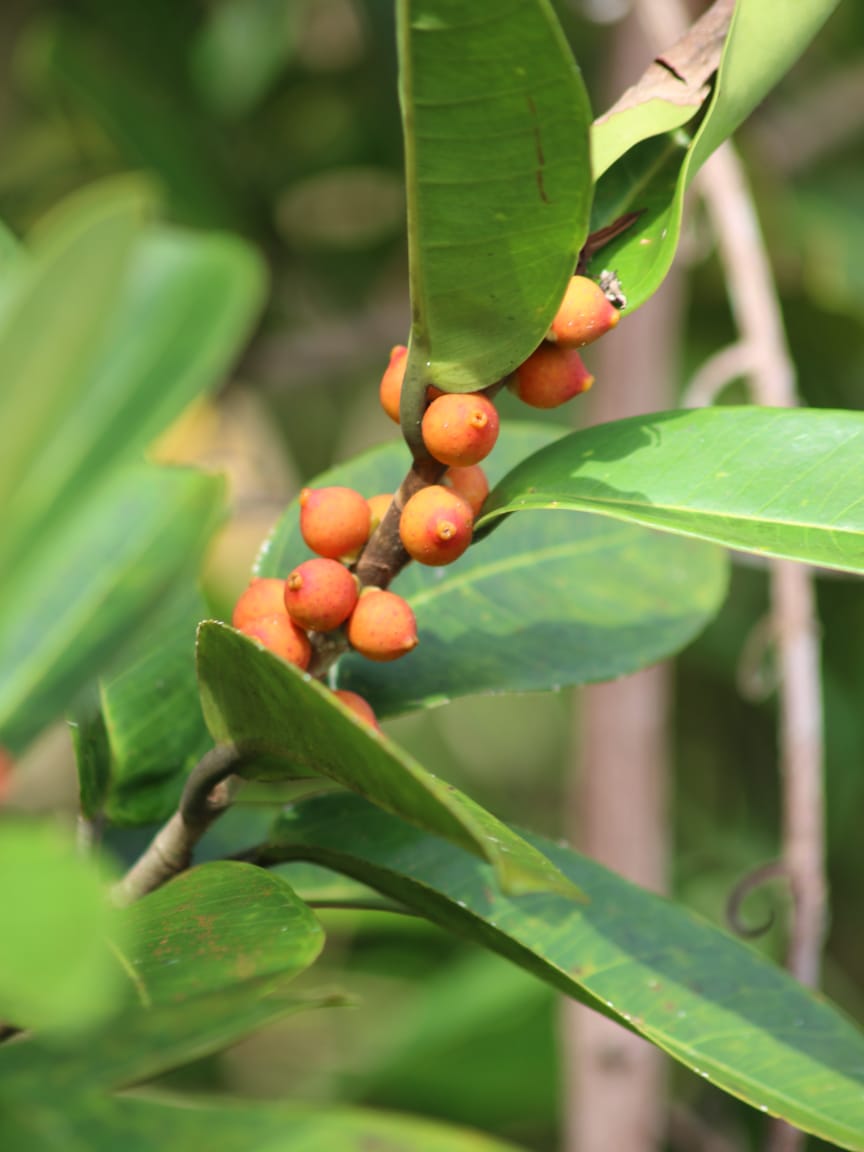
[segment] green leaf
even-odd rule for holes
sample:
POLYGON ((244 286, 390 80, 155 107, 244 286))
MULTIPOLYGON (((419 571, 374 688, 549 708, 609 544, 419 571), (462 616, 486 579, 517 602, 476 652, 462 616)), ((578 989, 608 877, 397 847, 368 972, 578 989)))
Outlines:
MULTIPOLYGON (((250 865, 216 861, 189 871, 120 913, 114 911, 111 935, 115 939, 113 971, 125 975, 131 1004, 83 1046, 50 1047, 36 1039, 0 1050, 0 1080, 7 1081, 72 1084, 107 1090, 135 1083, 226 1047, 257 1028, 280 1017, 328 1001, 289 993, 286 985, 317 958, 323 944, 323 932, 314 915, 284 881, 250 865)), ((58 944, 57 957, 65 952, 58 944)))
POLYGON ((616 269, 630 311, 647 301, 663 280, 675 255, 680 235, 684 195, 695 174, 712 152, 729 137, 794 63, 836 7, 839 0, 804 0, 791 6, 783 0, 737 0, 710 104, 697 129, 679 127, 672 133, 639 143, 603 174, 596 187, 591 226, 595 231, 627 212, 640 212, 638 222, 600 251, 589 263, 586 273, 596 277, 603 268, 616 269))
POLYGON ((711 540, 732 548, 856 572, 864 571, 864 472, 860 444, 864 426, 864 413, 846 411, 721 407, 640 416, 579 431, 540 451, 513 470, 492 493, 478 524, 490 528, 498 517, 523 509, 550 508, 592 512, 685 535, 711 540))
POLYGON ((115 1152, 120 1147, 126 1152, 188 1152, 192 1149, 205 1149, 209 1152, 413 1152, 516 1152, 515 1146, 470 1130, 418 1118, 330 1105, 321 1106, 253 1103, 213 1103, 192 1099, 108 1097, 86 1092, 47 1098, 31 1083, 24 1098, 10 1096, 8 1109, 0 1117, 0 1133, 5 1147, 26 1149, 30 1152, 115 1152))
POLYGON ((569 849, 532 836, 530 840, 590 896, 590 904, 578 907, 554 895, 508 896, 494 891, 488 866, 447 843, 431 839, 356 798, 342 795, 307 801, 279 818, 269 852, 272 860, 307 859, 348 874, 450 930, 499 953, 647 1039, 725 1091, 845 1148, 864 1150, 864 1037, 842 1014, 746 946, 687 911, 637 887, 569 849))
MULTIPOLYGON (((140 459, 145 448, 203 388, 214 386, 247 333, 263 292, 260 261, 246 246, 225 236, 201 237, 143 226, 148 197, 138 182, 113 181, 69 198, 38 227, 27 255, 13 261, 0 302, 0 375, 20 384, 0 392, 0 497, 6 509, 0 550, 0 645, 9 658, 0 672, 0 733, 17 750, 85 690, 91 677, 116 661, 129 635, 172 585, 192 572, 221 514, 222 485, 212 478, 145 468, 140 459)), ((88 761, 88 805, 99 790, 98 732, 81 744, 88 761)))
POLYGON ((657 99, 651 99, 630 108, 607 121, 597 122, 592 126, 592 170, 598 180, 623 156, 642 142, 657 136, 667 135, 688 123, 702 105, 683 105, 657 99))
POLYGON ((201 711, 195 669, 195 635, 198 623, 209 615, 202 597, 194 585, 182 586, 151 616, 120 671, 100 679, 98 702, 78 716, 79 774, 89 810, 95 796, 89 784, 95 765, 101 785, 96 808, 114 825, 137 825, 165 820, 176 807, 188 772, 212 745, 201 711), (105 735, 101 758, 93 760, 99 730, 105 735), (93 716, 98 710, 101 724, 93 716))
POLYGON ((39 1028, 68 1033, 92 1027, 118 1006, 125 989, 121 968, 105 943, 113 915, 103 879, 92 861, 80 857, 72 840, 55 827, 28 822, 14 823, 6 821, 0 833, 0 915, 3 925, 3 944, 0 948, 0 1018, 23 1028, 39 1028))
POLYGON ((298 898, 286 882, 248 864, 218 860, 187 871, 120 913, 124 937, 130 941, 125 950, 126 963, 135 973, 135 987, 140 999, 148 1004, 174 1004, 201 995, 210 995, 240 983, 257 983, 274 976, 291 978, 312 964, 323 947, 324 933, 310 909, 298 898))
POLYGON ((397 815, 482 856, 493 865, 498 882, 509 891, 559 891, 577 899, 579 895, 546 861, 479 805, 430 773, 388 738, 357 719, 326 688, 237 631, 216 622, 205 622, 199 629, 198 672, 204 716, 216 743, 228 743, 281 760, 280 767, 249 765, 240 773, 251 778, 305 778, 320 774, 354 790, 397 815))
MULTIPOLYGON (((258 256, 241 241, 222 235, 199 235, 154 227, 137 237, 116 299, 101 303, 96 318, 103 328, 102 340, 83 377, 77 379, 59 357, 55 363, 56 377, 66 390, 41 417, 38 440, 17 475, 19 490, 4 532, 4 548, 20 565, 24 551, 43 533, 65 520, 93 484, 99 482, 121 460, 139 457, 149 445, 198 396, 217 385, 248 334, 262 299, 264 278, 258 256)), ((45 338, 41 327, 32 334, 37 343, 45 338)), ((93 252, 88 248, 82 259, 93 260, 93 252)))
POLYGON ((399 0, 398 15, 401 102, 404 122, 412 311, 411 351, 405 387, 419 398, 428 383, 459 392, 484 387, 515 369, 541 340, 562 297, 587 231, 591 181, 588 148, 589 106, 581 76, 547 0, 534 0, 503 6, 495 0, 399 0))
MULTIPOLYGON (((513 520, 444 570, 411 564, 392 585, 410 604, 416 614, 421 641, 408 660, 378 665, 350 653, 339 659, 336 686, 353 689, 368 698, 380 716, 440 704, 459 696, 488 692, 544 690, 628 674, 683 648, 716 612, 725 594, 727 561, 716 548, 586 516, 567 520, 539 515, 513 520)), ((312 481, 313 485, 342 484, 369 494, 396 489, 404 474, 408 457, 401 445, 388 445, 347 463, 312 481)), ((556 426, 506 423, 493 455, 483 464, 492 482, 528 455, 566 433, 556 426)), ((297 502, 289 506, 264 549, 258 564, 259 575, 282 577, 309 554, 300 534, 297 502)))
POLYGON ((75 700, 90 679, 117 660, 131 623, 143 620, 182 579, 191 579, 210 536, 221 518, 224 486, 221 478, 179 469, 158 469, 141 465, 114 472, 110 484, 102 485, 47 537, 42 537, 23 569, 5 574, 0 586, 0 646, 5 658, 0 671, 0 731, 2 742, 14 750, 23 747, 29 739, 75 700))
POLYGON ((0 369, 4 380, 17 382, 0 390, 0 506, 10 507, 13 496, 21 495, 29 468, 28 462, 42 450, 46 426, 60 426, 74 411, 93 358, 102 339, 106 315, 110 314, 122 284, 132 248, 150 199, 140 183, 127 180, 100 185, 69 198, 43 222, 33 242, 33 261, 19 261, 13 269, 14 283, 0 315, 0 369))

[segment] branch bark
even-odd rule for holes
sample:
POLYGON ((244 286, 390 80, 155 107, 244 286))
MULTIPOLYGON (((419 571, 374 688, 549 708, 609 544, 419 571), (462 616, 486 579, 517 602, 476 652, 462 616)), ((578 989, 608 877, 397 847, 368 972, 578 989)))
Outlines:
POLYGON ((139 859, 115 887, 113 895, 117 904, 128 905, 154 890, 190 866, 195 846, 210 826, 230 806, 232 789, 230 779, 249 759, 233 745, 221 745, 207 753, 192 772, 186 784, 178 809, 152 840, 139 859))

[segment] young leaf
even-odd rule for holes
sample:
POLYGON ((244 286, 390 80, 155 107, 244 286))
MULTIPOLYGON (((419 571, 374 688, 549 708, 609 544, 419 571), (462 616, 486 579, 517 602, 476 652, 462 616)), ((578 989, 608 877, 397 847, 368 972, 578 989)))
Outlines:
POLYGON ((231 743, 269 758, 258 771, 254 762, 240 772, 253 779, 261 772, 268 778, 305 778, 318 774, 330 778, 422 828, 449 839, 492 863, 499 884, 509 891, 557 891, 577 899, 580 894, 538 854, 474 801, 427 771, 389 739, 352 717, 335 699, 329 690, 233 629, 216 622, 203 622, 198 633, 198 675, 205 718, 216 743, 231 743), (270 758, 276 756, 282 767, 274 768, 270 758))
POLYGON ((478 524, 491 529, 498 517, 523 509, 552 508, 591 512, 719 543, 731 548, 855 572, 864 572, 864 472, 860 444, 864 426, 864 413, 848 411, 722 407, 645 415, 585 429, 544 448, 515 468, 491 494, 478 524))
MULTIPOLYGON (((422 640, 411 656, 411 676, 404 675, 400 663, 375 665, 349 652, 337 663, 337 683, 367 696, 380 716, 436 705, 459 696, 487 692, 540 691, 628 674, 684 647, 714 615, 725 595, 727 563, 719 549, 585 516, 567 519, 537 515, 516 518, 443 570, 411 564, 392 585, 413 606, 422 640)), ((408 457, 403 446, 394 444, 374 451, 326 473, 311 483, 348 485, 368 494, 395 489, 404 474, 408 457)), ((538 449, 566 433, 562 427, 506 423, 492 457, 483 463, 491 482, 538 449)), ((296 502, 287 510, 264 549, 258 565, 259 575, 283 576, 309 554, 300 535, 296 502)))
POLYGON ((463 392, 483 387, 513 371, 538 344, 559 304, 587 230, 591 180, 588 147, 589 106, 581 76, 547 0, 503 6, 495 0, 401 0, 397 6, 401 100, 404 125, 411 289, 413 320, 406 389, 420 395, 428 383, 463 392))
POLYGON ((841 1013, 746 946, 696 916, 628 882, 569 849, 534 836, 528 838, 590 896, 588 906, 574 905, 553 895, 508 896, 493 890, 488 866, 450 844, 423 835, 355 797, 337 795, 304 802, 278 820, 268 852, 271 861, 310 860, 345 873, 462 936, 499 953, 647 1039, 724 1090, 811 1133, 850 1149, 864 1150, 864 1037, 841 1013))
MULTIPOLYGON (((123 973, 105 942, 113 917, 103 878, 92 862, 79 856, 72 841, 55 827, 28 822, 5 823, 0 838, 0 890, 2 894, 3 943, 0 949, 0 1019, 20 1027, 69 1032, 91 1028, 119 1006, 124 990, 123 973)), ((117 932, 122 943, 126 933, 117 932)))
MULTIPOLYGON (((608 169, 596 185, 591 225, 595 231, 628 212, 640 213, 635 224, 598 252, 588 264, 587 274, 596 277, 603 268, 616 270, 630 311, 642 304, 652 295, 667 274, 679 242, 684 194, 699 168, 716 148, 729 137, 798 58, 837 5, 838 0, 806 0, 791 6, 783 0, 737 0, 710 103, 698 127, 678 127, 674 132, 641 141, 608 169)), ((650 117, 646 127, 654 128, 650 117)))

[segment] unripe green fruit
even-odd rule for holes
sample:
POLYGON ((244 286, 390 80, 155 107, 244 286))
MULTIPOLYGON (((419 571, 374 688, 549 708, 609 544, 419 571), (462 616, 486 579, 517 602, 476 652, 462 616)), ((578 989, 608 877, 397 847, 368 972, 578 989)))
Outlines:
POLYGON ((389 364, 382 377, 379 388, 379 399, 384 410, 393 421, 400 423, 400 412, 401 392, 407 364, 407 347, 403 345, 396 345, 391 349, 389 364))
POLYGON ((415 493, 404 506, 400 521, 400 535, 404 548, 414 560, 429 566, 442 566, 452 562, 462 555, 471 542, 473 527, 473 512, 467 501, 450 489, 441 485, 430 485, 415 493))
POLYGON ((334 559, 354 553, 366 543, 370 533, 371 515, 368 503, 361 494, 347 487, 334 486, 318 489, 304 488, 300 495, 300 527, 302 536, 310 549, 322 556, 334 559))
POLYGON ((548 409, 557 407, 575 396, 589 390, 595 380, 585 366, 577 349, 543 342, 517 370, 508 386, 522 401, 535 408, 548 409))
POLYGON ((232 615, 232 626, 241 631, 247 623, 258 618, 284 612, 284 601, 285 581, 274 578, 261 578, 252 581, 237 600, 232 615))
POLYGON ((421 430, 424 445, 435 459, 449 466, 466 466, 478 463, 490 453, 498 437, 499 421, 497 410, 488 398, 479 393, 457 394, 444 394, 431 402, 423 416, 421 430))
POLYGON ((413 649, 418 642, 414 613, 403 598, 394 593, 376 588, 365 588, 347 624, 347 636, 350 644, 357 652, 371 660, 381 662, 390 661, 405 655, 413 649))
POLYGON ((337 561, 332 559, 316 558, 304 562, 291 572, 285 581, 284 606, 293 620, 303 628, 319 631, 330 631, 340 626, 352 612, 359 596, 359 585, 356 577, 337 561))
POLYGON ((596 282, 584 276, 573 276, 569 283, 563 300, 554 318, 546 338, 552 342, 571 347, 582 347, 592 342, 617 325, 620 315, 617 309, 612 305, 596 282))
POLYGON ((280 613, 261 617, 248 622, 240 630, 246 635, 258 640, 263 646, 286 661, 304 670, 308 667, 311 657, 311 644, 305 633, 288 615, 283 608, 280 613))
POLYGON ((489 483, 485 473, 480 465, 471 465, 463 467, 451 467, 441 481, 442 485, 451 488, 469 504, 475 517, 480 513, 483 504, 489 492, 489 483))
POLYGON ((347 690, 336 690, 333 694, 361 720, 377 731, 381 730, 373 709, 365 699, 358 694, 347 690))

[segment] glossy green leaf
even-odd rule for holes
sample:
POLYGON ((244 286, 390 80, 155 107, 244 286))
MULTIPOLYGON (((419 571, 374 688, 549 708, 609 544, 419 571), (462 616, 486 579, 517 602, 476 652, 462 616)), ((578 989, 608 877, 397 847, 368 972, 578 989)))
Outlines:
MULTIPOLYGON (((404 675, 405 663, 375 664, 349 653, 338 662, 336 684, 366 696, 381 716, 442 703, 465 694, 543 690, 625 675, 682 649, 716 612, 725 594, 727 560, 715 548, 585 516, 567 520, 539 515, 514 519, 444 570, 411 564, 392 585, 410 603, 416 615, 421 642, 410 657, 411 676, 404 675)), ((348 485, 368 494, 395 489, 404 475, 408 456, 403 447, 391 444, 330 471, 311 483, 348 485)), ((552 426, 507 423, 485 468, 492 482, 542 446, 555 442, 566 430, 552 426)), ((283 576, 309 554, 300 533, 296 501, 285 513, 259 558, 259 574, 283 576)))
POLYGON ((91 1091, 45 1098, 33 1084, 23 1098, 10 1098, 8 1108, 0 1113, 0 1133, 5 1147, 26 1149, 30 1152, 117 1152, 118 1147, 128 1152, 190 1152, 194 1148, 213 1152, 461 1152, 516 1152, 515 1146, 474 1131, 414 1117, 344 1107, 254 1103, 217 1103, 186 1097, 147 1098, 98 1096, 91 1091))
POLYGON ((113 473, 110 483, 99 487, 51 534, 41 538, 25 566, 6 574, 0 586, 0 650, 5 655, 0 670, 0 733, 6 746, 18 749, 76 699, 90 679, 118 660, 132 623, 143 620, 182 579, 192 580, 205 545, 221 518, 224 486, 221 478, 179 469, 156 469, 142 464, 113 473))
POLYGON ((855 572, 864 571, 864 465, 861 452, 864 413, 848 411, 723 407, 693 411, 677 411, 641 416, 582 430, 540 451, 512 471, 491 494, 479 524, 491 526, 498 517, 517 510, 543 508, 588 511, 681 534, 711 540, 731 548, 855 572))
POLYGON ((588 906, 571 905, 554 895, 505 896, 491 887, 489 867, 449 844, 425 836, 353 796, 332 796, 305 802, 280 818, 273 834, 272 859, 307 859, 348 874, 452 931, 501 954, 654 1043, 716 1085, 751 1104, 846 1148, 864 1150, 864 1037, 846 1017, 755 952, 688 911, 635 886, 569 849, 534 836, 529 839, 590 895, 588 906))
POLYGON ((687 124, 702 105, 677 104, 657 99, 652 99, 636 105, 606 121, 594 122, 591 138, 592 170, 597 180, 628 152, 644 141, 658 136, 667 135, 687 124))
POLYGON ((596 186, 591 227, 598 230, 626 212, 641 213, 635 224, 598 253, 588 266, 588 274, 596 276, 604 268, 616 269, 630 311, 645 302, 657 288, 668 271, 678 245, 685 191, 696 173, 713 151, 730 136, 798 58, 835 8, 839 0, 804 0, 791 6, 783 0, 737 0, 711 101, 698 127, 680 127, 668 134, 638 143, 603 175, 596 186))
MULTIPOLYGON (((59 357, 53 366, 65 390, 41 416, 38 440, 16 475, 19 491, 7 517, 4 546, 19 564, 40 533, 51 531, 119 460, 139 457, 155 437, 162 433, 192 400, 217 385, 248 334, 263 295, 263 275, 259 259, 249 247, 230 236, 193 234, 154 227, 136 237, 116 298, 95 306, 96 316, 87 318, 102 325, 102 338, 83 378, 77 378, 59 357)), ((30 334, 37 346, 45 339, 41 326, 30 334)), ((92 242, 81 260, 93 260, 92 242)))
POLYGON ((587 231, 591 179, 588 149, 589 107, 581 76, 547 0, 532 0, 503 6, 495 0, 401 0, 397 7, 401 98, 404 123, 412 311, 411 355, 405 387, 419 396, 427 383, 462 392, 488 385, 516 368, 539 343, 559 303, 587 231))
MULTIPOLYGON (((0 947, 0 1019, 23 1028, 39 1028, 68 1033, 91 1028, 119 1005, 124 991, 123 973, 105 942, 113 914, 103 877, 93 862, 80 856, 71 838, 55 827, 28 821, 6 822, 0 828, 0 916, 3 926, 3 943, 0 947)), ((117 932, 122 942, 126 933, 117 932)))
POLYGON ((267 777, 304 778, 318 774, 334 780, 418 826, 449 839, 492 863, 498 882, 509 891, 560 891, 573 898, 579 895, 544 859, 474 801, 427 771, 396 744, 354 717, 325 687, 226 625, 207 621, 199 628, 198 673, 204 714, 214 739, 279 759, 281 765, 247 766, 240 773, 253 778, 263 772, 267 777))
POLYGON ((117 673, 100 678, 98 698, 76 716, 76 740, 85 806, 93 815, 98 810, 114 825, 138 825, 165 820, 176 807, 188 772, 212 745, 201 711, 196 679, 194 649, 197 624, 209 614, 200 593, 192 583, 184 584, 148 620, 141 634, 133 641, 128 660, 117 673), (89 784, 95 771, 99 782, 96 792, 89 784))

